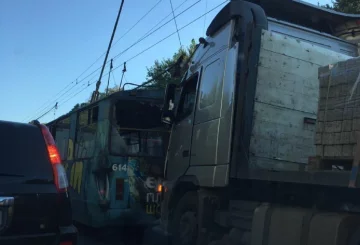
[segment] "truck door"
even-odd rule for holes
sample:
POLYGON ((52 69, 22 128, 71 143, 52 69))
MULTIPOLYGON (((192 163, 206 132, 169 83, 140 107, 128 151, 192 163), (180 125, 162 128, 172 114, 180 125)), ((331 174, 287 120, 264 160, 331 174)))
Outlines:
POLYGON ((172 181, 185 173, 189 165, 190 157, 190 151, 192 135, 193 124, 194 118, 194 109, 195 107, 197 86, 199 78, 199 72, 197 71, 192 75, 185 81, 182 89, 178 106, 177 111, 176 118, 175 122, 173 126, 170 144, 167 158, 168 162, 167 173, 167 178, 172 181))
POLYGON ((233 36, 233 23, 231 22, 215 35, 207 39, 209 45, 201 50, 204 53, 195 57, 195 64, 202 68, 197 91, 198 96, 194 111, 194 118, 191 142, 191 159, 187 170, 186 175, 196 176, 201 186, 223 186, 227 184, 230 156, 230 151, 232 132, 231 128, 233 111, 233 103, 236 62, 238 58, 238 49, 231 37, 233 36))
MULTIPOLYGON (((223 186, 227 183, 230 141, 231 137, 231 116, 232 112, 231 98, 229 91, 233 84, 233 78, 225 79, 224 61, 228 52, 225 46, 224 48, 202 63, 203 70, 199 83, 197 103, 195 109, 195 114, 192 135, 190 166, 185 175, 196 176, 201 186, 223 186)), ((230 56, 231 62, 229 62, 229 74, 233 75, 234 62, 232 58, 237 56, 230 56)))

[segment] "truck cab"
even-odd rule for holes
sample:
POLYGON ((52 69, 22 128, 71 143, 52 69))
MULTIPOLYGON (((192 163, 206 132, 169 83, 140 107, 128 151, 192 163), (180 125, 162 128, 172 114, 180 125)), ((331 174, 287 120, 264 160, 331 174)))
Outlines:
MULTIPOLYGON (((172 236, 173 244, 205 244, 212 239, 209 231, 219 226, 233 228, 230 207, 234 203, 245 200, 247 204, 235 206, 239 209, 253 205, 254 207, 245 216, 253 217, 254 210, 260 205, 259 200, 269 202, 274 199, 272 195, 253 195, 255 186, 262 186, 259 190, 270 183, 296 183, 300 189, 305 185, 341 186, 347 183, 340 183, 341 177, 324 178, 319 175, 309 177, 307 170, 308 158, 316 153, 314 142, 319 92, 318 69, 323 66, 358 56, 358 43, 360 39, 357 31, 360 25, 360 16, 339 13, 297 1, 262 0, 244 1, 239 0, 228 3, 213 19, 207 30, 207 38, 200 38, 200 43, 189 63, 189 68, 179 87, 181 91, 178 101, 174 98, 175 85, 169 85, 166 91, 163 120, 172 126, 165 168, 165 177, 162 207, 162 229, 172 236), (220 217, 225 217, 226 222, 219 222, 220 217), (186 228, 180 226, 183 220, 186 224, 186 228)), ((252 218, 244 225, 243 230, 251 230, 252 218)))

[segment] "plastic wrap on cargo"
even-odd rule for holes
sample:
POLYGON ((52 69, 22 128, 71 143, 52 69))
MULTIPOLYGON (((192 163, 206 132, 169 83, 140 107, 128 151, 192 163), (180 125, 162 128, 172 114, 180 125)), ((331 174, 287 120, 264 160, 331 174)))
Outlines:
POLYGON ((353 158, 354 153, 354 149, 356 142, 356 134, 360 129, 360 58, 354 58, 345 61, 319 68, 319 82, 320 88, 316 134, 316 146, 317 156, 326 157, 353 158))

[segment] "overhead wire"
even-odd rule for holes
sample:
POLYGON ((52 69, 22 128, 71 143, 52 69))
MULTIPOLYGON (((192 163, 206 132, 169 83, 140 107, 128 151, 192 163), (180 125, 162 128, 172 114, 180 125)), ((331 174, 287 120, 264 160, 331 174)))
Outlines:
MULTIPOLYGON (((76 83, 68 89, 65 92, 61 93, 63 91, 70 86, 66 86, 65 89, 63 89, 55 96, 53 96, 57 98, 55 98, 52 101, 45 103, 49 105, 44 107, 43 106, 41 107, 42 109, 37 110, 36 113, 33 114, 37 115, 40 114, 47 110, 51 104, 52 104, 58 100, 63 96, 66 94, 83 81, 93 74, 97 71, 101 69, 101 67, 98 68, 79 81, 77 80, 73 80, 77 82, 76 83), (60 96, 56 97, 58 95, 60 96), (62 94, 60 95, 58 94, 62 94)), ((67 85, 71 85, 73 83, 71 83, 67 85)), ((28 117, 26 118, 31 118, 32 116, 28 117)))
MULTIPOLYGON (((222 5, 229 1, 230 0, 226 0, 219 4, 202 15, 194 19, 187 24, 178 29, 178 30, 163 38, 154 44, 148 47, 135 55, 128 59, 127 59, 126 63, 134 59, 145 52, 164 41, 174 35, 178 33, 177 32, 182 30, 200 19, 209 13, 213 11, 222 5)), ((97 82, 95 81, 93 82, 88 84, 84 89, 80 90, 75 94, 74 94, 69 98, 65 101, 62 102, 61 105, 65 104, 67 102, 74 97, 83 91, 88 87, 93 84, 97 82)), ((194 4, 189 7, 185 10, 176 16, 175 18, 179 16, 188 10, 196 4, 202 0, 199 0, 194 4)), ((172 20, 171 20, 166 23, 152 32, 147 36, 149 36, 154 33, 172 20)), ((112 71, 116 70, 122 66, 122 62, 121 65, 116 66, 112 71)), ((99 67, 98 69, 93 72, 91 73, 93 73, 100 69, 99 67)), ((122 53, 128 50, 129 48, 126 49, 126 50, 122 52, 122 53)), ((130 47, 134 46, 134 44, 130 46, 130 47)), ((136 44, 139 42, 138 40, 136 44)), ((116 57, 112 58, 115 59, 115 58, 116 57)))
POLYGON ((124 37, 139 23, 156 7, 163 1, 161 0, 159 0, 153 7, 138 20, 131 28, 127 31, 118 39, 114 42, 114 46, 116 44, 124 37))
MULTIPOLYGON (((207 18, 206 14, 204 17, 203 32, 205 34, 206 34, 205 30, 206 20, 206 16, 207 18)), ((207 6, 208 2, 209 1, 205 0, 205 13, 207 10, 207 6)))
MULTIPOLYGON (((80 89, 73 91, 75 92, 72 92, 67 96, 62 99, 64 100, 73 98, 75 93, 78 91, 83 89, 83 87, 85 87, 84 89, 88 88, 89 87, 93 84, 96 83, 97 79, 95 78, 99 75, 97 74, 93 74, 95 75, 91 77, 88 81, 83 81, 85 82, 81 83, 80 87, 77 87, 80 89)), ((61 101, 60 99, 59 101, 61 101)))
MULTIPOLYGON (((132 30, 153 10, 159 5, 162 0, 159 0, 156 4, 151 7, 151 9, 146 12, 136 23, 132 26, 121 36, 116 40, 112 46, 114 46, 122 39, 132 30)), ((79 77, 85 73, 87 71, 101 59, 106 53, 105 51, 103 54, 96 59, 96 61, 91 64, 79 77)))
MULTIPOLYGON (((170 11, 170 13, 163 18, 155 25, 147 32, 143 35, 145 36, 153 30, 165 20, 171 15, 172 15, 172 11, 170 11)), ((185 3, 190 0, 184 0, 181 4, 177 6, 174 10, 175 11, 185 4, 185 3)))
POLYGON ((88 84, 90 85, 81 90, 79 90, 75 93, 69 98, 63 102, 62 101, 62 105, 66 104, 68 101, 75 97, 82 92, 88 88, 92 85, 96 83, 98 81, 93 81, 95 82, 88 84))
MULTIPOLYGON (((162 0, 159 0, 158 2, 153 5, 150 9, 132 26, 118 39, 114 42, 113 47, 132 30, 149 14, 160 4, 162 0)), ((51 98, 53 98, 57 96, 75 82, 77 86, 78 82, 79 84, 78 79, 84 74, 100 60, 106 53, 105 51, 101 56, 100 56, 89 66, 73 81, 68 84, 56 94, 51 98)), ((51 102, 49 102, 53 99, 49 99, 48 101, 44 103, 36 110, 35 114, 37 114, 46 109, 44 106, 50 103, 51 105, 51 102)), ((29 118, 30 116, 26 117, 29 118)))
MULTIPOLYGON (((150 49, 164 41, 177 33, 177 31, 174 32, 163 38, 154 44, 143 50, 130 58, 125 61, 128 62, 132 60, 150 49)), ((194 19, 185 25, 178 29, 180 31, 184 29, 190 25, 197 21, 203 17, 207 14, 213 11, 218 8, 225 3, 229 1, 230 0, 225 0, 227 1, 224 1, 215 7, 208 11, 204 14, 194 19)), ((114 70, 115 70, 122 66, 120 64, 113 69, 114 70)))
MULTIPOLYGON (((127 63, 150 49, 164 41, 177 33, 177 30, 169 35, 163 38, 157 42, 138 53, 130 58, 126 60, 126 64, 127 63)), ((230 0, 225 0, 227 1, 224 1, 215 7, 208 11, 204 14, 194 19, 185 25, 180 28, 179 29, 180 32, 182 30, 189 26, 195 22, 199 20, 207 14, 213 11, 218 8, 230 0)), ((86 89, 87 88, 85 88, 74 95, 70 98, 64 102, 62 102, 62 105, 78 94, 86 89)), ((112 72, 113 71, 123 66, 122 65, 122 64, 113 68, 112 72)), ((94 83, 90 83, 90 85, 94 84, 96 81, 92 82, 94 83)))
MULTIPOLYGON (((158 31, 166 25, 170 23, 174 19, 172 19, 168 21, 164 23, 164 24, 157 28, 147 35, 139 39, 134 43, 124 50, 119 53, 112 58, 115 59, 116 59, 130 49, 136 45, 140 42, 152 35, 158 31)), ((175 16, 175 18, 176 18, 185 13, 190 9, 192 8, 202 0, 198 0, 187 8, 175 16)))
POLYGON ((173 6, 172 1, 173 0, 169 0, 170 2, 171 7, 173 16, 173 18, 177 32, 178 37, 180 45, 181 48, 182 46, 181 40, 180 36, 177 23, 175 15, 173 6))
POLYGON ((52 101, 50 105, 46 107, 36 114, 37 115, 41 114, 42 113, 47 110, 48 110, 49 106, 51 106, 51 104, 59 100, 68 93, 79 84, 85 80, 85 79, 94 74, 95 74, 90 80, 94 78, 97 74, 96 75, 96 71, 100 70, 101 67, 98 68, 94 71, 88 75, 84 78, 82 79, 67 90, 58 97, 52 101))
MULTIPOLYGON (((51 102, 52 98, 58 96, 58 95, 72 84, 77 81, 77 80, 79 77, 78 78, 74 80, 68 84, 50 99, 48 100, 39 107, 34 114, 37 114, 46 109, 46 108, 43 107, 47 105, 51 102)), ((23 121, 27 121, 25 120, 32 117, 31 116, 27 116, 23 121)))
MULTIPOLYGON (((162 25, 141 38, 124 50, 113 57, 113 60, 117 59, 120 56, 132 48, 136 45, 150 36, 168 24, 173 20, 171 19, 162 25)), ((50 105, 46 107, 36 114, 39 114, 48 109, 49 106, 54 102, 60 99, 60 98, 71 90, 80 83, 93 74, 102 68, 103 67, 98 67, 98 68, 88 75, 79 81, 76 82, 72 87, 67 90, 57 98, 51 102, 50 101, 50 105)), ((175 16, 175 18, 176 18, 181 15, 188 11, 188 10, 192 8, 202 0, 198 0, 187 8, 175 16)), ((176 8, 178 8, 184 4, 187 0, 185 1, 176 8)))
POLYGON ((38 120, 47 114, 52 110, 57 108, 58 103, 57 103, 51 108, 49 109, 51 110, 49 110, 34 120, 38 120))
MULTIPOLYGON (((88 75, 84 78, 79 81, 77 80, 86 72, 84 72, 80 75, 74 81, 70 83, 62 89, 55 95, 54 94, 53 98, 59 95, 62 92, 71 85, 74 84, 70 89, 66 90, 66 92, 61 95, 54 100, 54 99, 51 100, 51 99, 46 102, 36 110, 37 111, 33 114, 39 114, 48 109, 49 106, 48 104, 52 105, 51 104, 60 98, 65 94, 76 86, 88 77, 90 76, 98 70, 102 68, 100 67, 88 75), (75 81, 75 85, 74 83, 75 81), (44 106, 45 104, 45 108, 44 106), (46 106, 47 104, 48 106, 46 106)), ((89 66, 87 70, 92 67, 95 62, 90 66, 89 66)), ((96 62, 100 59, 103 55, 99 57, 96 62)), ((31 116, 26 117, 29 118, 31 118, 31 116)))

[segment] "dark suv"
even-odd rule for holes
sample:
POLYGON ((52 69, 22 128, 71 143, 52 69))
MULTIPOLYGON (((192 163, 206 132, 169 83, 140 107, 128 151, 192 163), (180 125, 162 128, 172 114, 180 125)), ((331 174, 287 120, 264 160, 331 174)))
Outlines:
POLYGON ((36 122, 28 124, 0 121, 0 245, 14 244, 19 245, 25 244, 48 245, 75 245, 77 242, 77 229, 73 226, 72 221, 70 200, 67 192, 68 182, 55 142, 47 127, 36 122))

